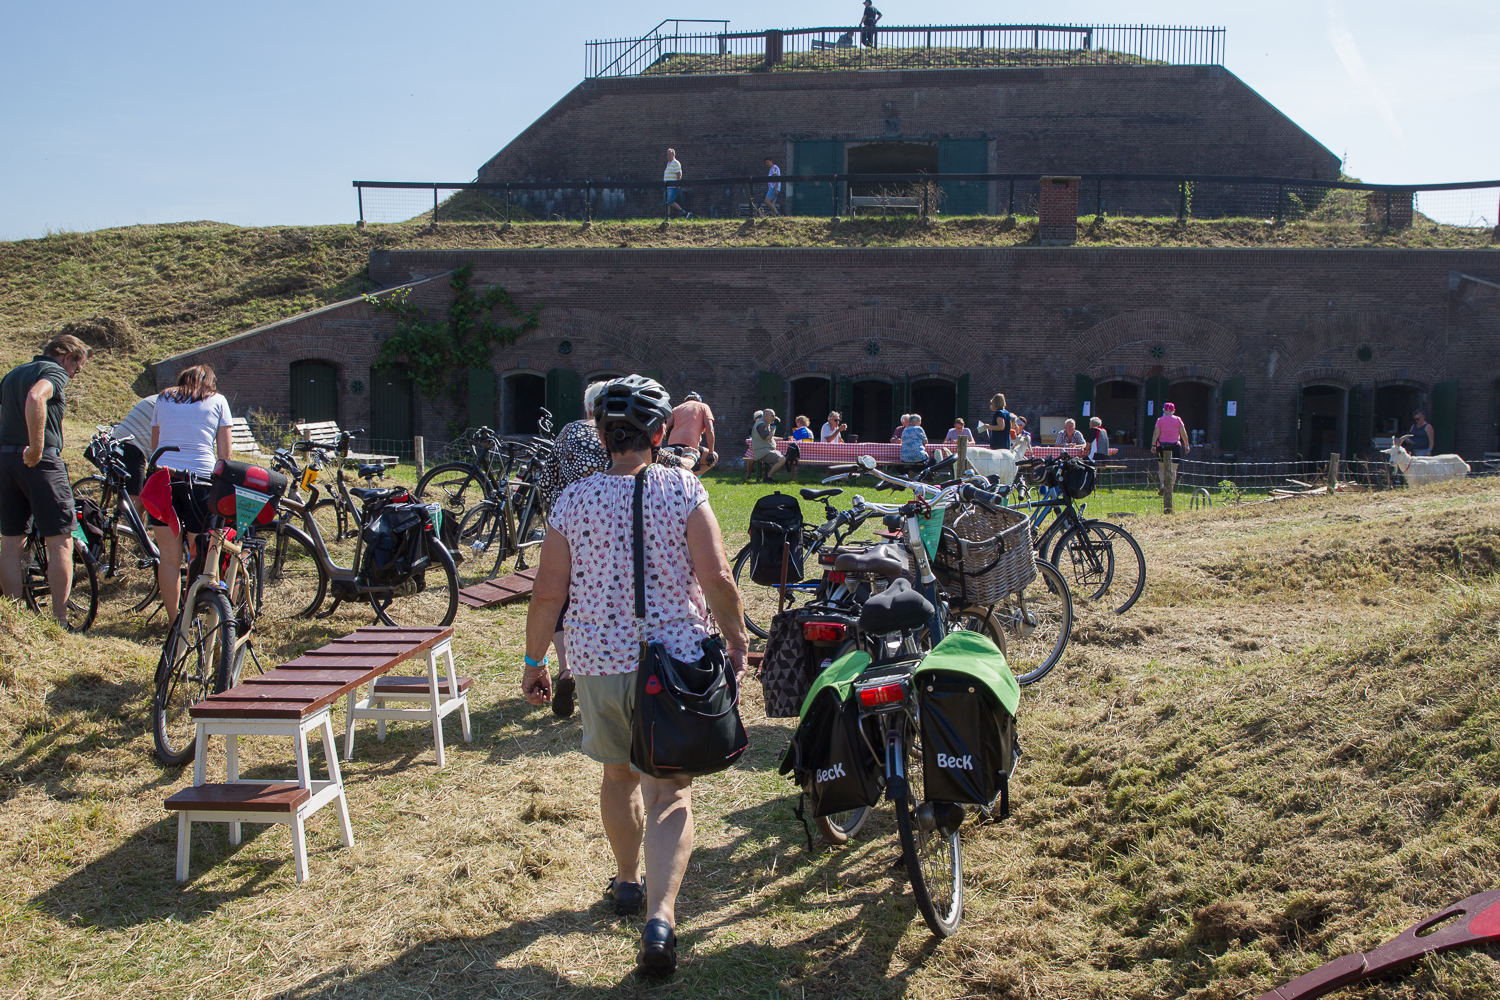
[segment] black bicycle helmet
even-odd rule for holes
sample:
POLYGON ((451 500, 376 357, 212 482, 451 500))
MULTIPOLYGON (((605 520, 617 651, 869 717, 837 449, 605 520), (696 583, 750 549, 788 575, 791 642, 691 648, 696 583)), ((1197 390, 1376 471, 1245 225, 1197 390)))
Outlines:
POLYGON ((670 396, 661 384, 647 377, 633 374, 607 383, 594 401, 593 414, 597 426, 617 441, 623 441, 634 431, 642 431, 650 435, 662 428, 672 413, 670 396))

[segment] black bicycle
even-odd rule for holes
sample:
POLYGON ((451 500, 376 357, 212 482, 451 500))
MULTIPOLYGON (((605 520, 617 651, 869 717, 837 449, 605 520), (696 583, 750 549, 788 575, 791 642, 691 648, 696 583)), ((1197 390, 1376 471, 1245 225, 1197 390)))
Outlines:
POLYGON ((73 483, 74 495, 89 552, 96 562, 100 605, 115 612, 144 612, 159 596, 157 570, 161 556, 144 518, 127 491, 128 473, 124 459, 123 440, 114 438, 109 427, 99 426, 83 454, 100 472, 73 483))
MULTIPOLYGON (((75 534, 68 539, 72 555, 72 577, 68 600, 64 607, 64 620, 71 631, 82 632, 91 627, 97 614, 99 599, 99 587, 96 564, 85 543, 75 534)), ((49 558, 44 538, 38 532, 33 521, 27 525, 22 552, 22 592, 26 607, 40 615, 53 616, 52 587, 49 577, 49 558)))

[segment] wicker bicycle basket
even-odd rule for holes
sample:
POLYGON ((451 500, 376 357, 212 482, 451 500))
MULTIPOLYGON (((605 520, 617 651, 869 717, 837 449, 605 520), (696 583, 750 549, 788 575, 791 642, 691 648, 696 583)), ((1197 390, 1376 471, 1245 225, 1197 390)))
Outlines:
POLYGON ((1023 514, 1002 507, 993 513, 971 506, 950 508, 946 514, 942 539, 934 563, 934 570, 948 590, 969 604, 993 604, 1025 588, 1037 576, 1029 519, 1023 514))

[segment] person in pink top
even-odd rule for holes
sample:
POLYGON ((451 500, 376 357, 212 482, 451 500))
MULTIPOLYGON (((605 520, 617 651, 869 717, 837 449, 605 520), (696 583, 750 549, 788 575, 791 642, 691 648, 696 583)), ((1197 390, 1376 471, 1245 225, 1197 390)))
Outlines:
POLYGON ((679 454, 694 473, 705 473, 717 463, 718 456, 715 450, 714 417, 711 409, 697 392, 689 392, 682 403, 675 407, 667 424, 669 447, 680 449, 679 454))
POLYGON ((1153 434, 1152 447, 1162 459, 1163 491, 1166 512, 1171 513, 1171 495, 1175 486, 1176 466, 1190 449, 1187 432, 1183 421, 1175 414, 1175 403, 1168 402, 1163 407, 1164 413, 1156 422, 1153 434), (1170 453, 1171 461, 1166 460, 1170 453))

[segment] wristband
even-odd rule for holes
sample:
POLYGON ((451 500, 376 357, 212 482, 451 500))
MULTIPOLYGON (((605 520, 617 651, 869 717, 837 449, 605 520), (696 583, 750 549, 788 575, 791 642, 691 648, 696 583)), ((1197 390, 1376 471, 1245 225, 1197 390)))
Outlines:
POLYGON ((531 667, 540 667, 545 666, 548 662, 548 658, 545 654, 541 660, 534 660, 528 655, 524 655, 524 661, 526 666, 531 667))

